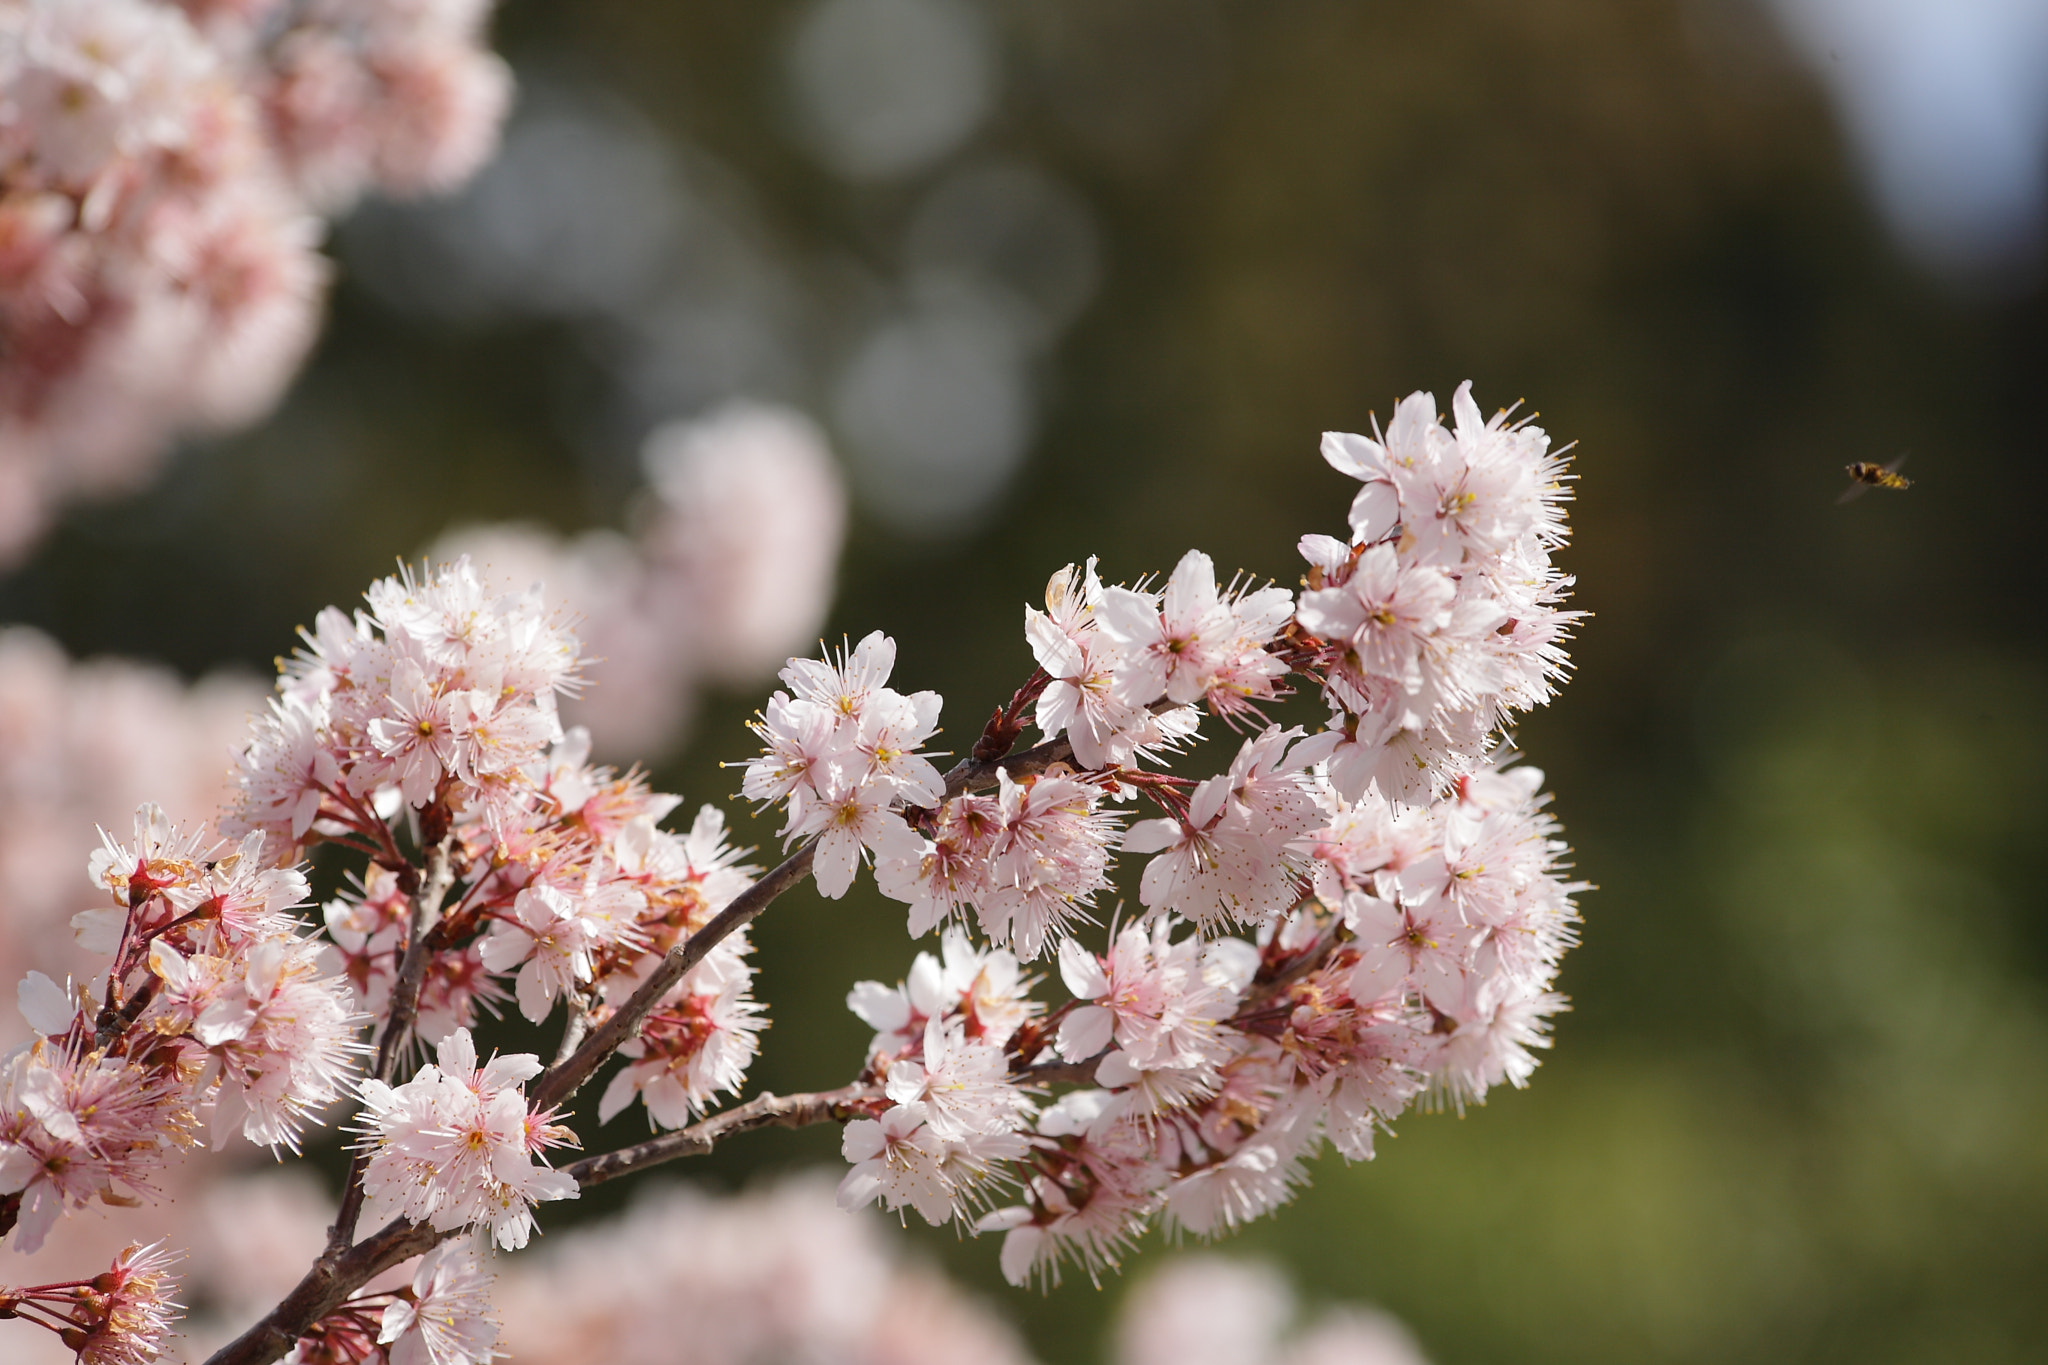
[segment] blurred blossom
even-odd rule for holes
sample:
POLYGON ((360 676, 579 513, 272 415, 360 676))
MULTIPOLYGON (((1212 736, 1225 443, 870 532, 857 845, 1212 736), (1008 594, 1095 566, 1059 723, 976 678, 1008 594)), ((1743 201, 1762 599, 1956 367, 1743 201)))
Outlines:
POLYGON ((1347 1306, 1326 1311, 1290 1339, 1282 1336, 1296 1315, 1294 1296, 1285 1278, 1273 1267, 1211 1255, 1194 1255, 1175 1261, 1153 1274, 1130 1293, 1117 1326, 1117 1365, 1426 1365, 1412 1337, 1398 1322, 1383 1313, 1347 1306))
POLYGON ((957 299, 888 321, 874 330, 857 349, 836 383, 832 410, 850 445, 849 453, 865 505, 879 519, 897 528, 944 534, 985 511, 1007 485, 1031 439, 1034 416, 1024 346, 1001 314, 970 299, 957 299))
POLYGON ((1023 1365, 1030 1359, 1013 1331, 935 1274, 897 1261, 876 1220, 841 1213, 827 1181, 797 1180, 741 1197, 719 1200, 682 1188, 649 1188, 621 1220, 551 1236, 532 1254, 505 1262, 497 1297, 505 1319, 500 1343, 513 1358, 531 1365, 576 1365, 599 1359, 610 1365, 767 1365, 771 1362, 833 1362, 837 1365, 1023 1365))
POLYGON ((397 4, 320 0, 289 6, 135 0, 44 0, 0 7, 0 355, 0 562, 21 556, 62 501, 129 488, 148 479, 165 449, 183 435, 227 432, 253 423, 273 409, 319 331, 329 270, 318 249, 326 222, 370 190, 407 195, 448 189, 465 179, 491 154, 512 87, 508 68, 483 45, 489 1, 397 4))
POLYGON ((651 488, 634 538, 603 530, 568 539, 532 524, 456 528, 438 542, 429 556, 437 561, 468 553, 488 582, 516 591, 538 582, 582 617, 577 631, 594 660, 591 689, 562 703, 565 721, 588 726, 599 754, 646 758, 672 749, 682 738, 696 692, 705 685, 748 683, 762 678, 815 637, 830 605, 847 511, 837 468, 816 424, 786 408, 735 401, 698 420, 671 423, 650 434, 641 453, 651 488))
POLYGON ((794 31, 788 53, 789 78, 811 143, 821 158, 836 171, 857 179, 889 178, 913 172, 951 151, 969 136, 988 113, 996 93, 997 72, 992 37, 980 15, 957 0, 819 0, 794 31))
POLYGON ((848 357, 833 390, 833 413, 848 442, 856 480, 868 511, 895 528, 940 535, 956 533, 982 516, 1008 486, 1035 432, 1036 408, 1031 363, 1086 309, 1100 281, 1100 251, 1092 214, 1072 190, 1036 167, 1011 161, 972 164, 937 184, 917 205, 903 243, 905 310, 877 325, 848 357))
MULTIPOLYGON (((98 902, 81 869, 95 826, 123 829, 142 800, 155 799, 194 828, 210 822, 227 790, 233 754, 267 691, 253 679, 219 674, 189 685, 162 667, 118 659, 72 662, 52 640, 28 627, 0 629, 0 969, 9 981, 34 968, 61 981, 68 974, 83 978, 100 963, 74 945, 70 916, 98 902)), ((0 1048, 26 1039, 29 1032, 9 1002, 0 1002, 0 1048)))
POLYGON ((196 1286, 214 1302, 223 1338, 266 1312, 291 1289, 324 1247, 334 1215, 334 1201, 312 1171, 297 1166, 215 1179, 185 1216, 189 1223, 181 1244, 189 1247, 196 1286))
MULTIPOLYGON (((610 1365, 767 1365, 771 1362, 832 1362, 837 1365, 1028 1365, 1032 1358, 1011 1328, 937 1274, 901 1260, 873 1218, 840 1212, 827 1182, 798 1178, 740 1196, 718 1199, 684 1188, 649 1187, 622 1218, 553 1236, 533 1254, 502 1262, 497 1298, 505 1319, 500 1343, 513 1359, 533 1365, 603 1360, 610 1365)), ((1272 1268, 1210 1255, 1180 1259, 1145 1282, 1126 1299, 1111 1357, 1118 1365, 1425 1365, 1410 1336, 1391 1317, 1358 1308, 1335 1308, 1283 1341, 1295 1304, 1287 1281, 1272 1268)))
POLYGON ((1271 1267, 1206 1256, 1193 1256, 1176 1261, 1150 1275, 1130 1293, 1118 1331, 1120 1365, 1246 1365, 1261 1360, 1295 1314, 1294 1296, 1284 1277, 1271 1267))
POLYGON ((913 291, 942 294, 950 289, 967 289, 983 295, 1001 309, 1022 337, 1034 344, 1047 344, 1076 319, 1094 296, 1100 275, 1098 234, 1090 210, 1074 191, 1033 166, 1008 162, 971 165, 938 184, 922 201, 910 223, 906 241, 906 267, 913 291))
POLYGON ((2038 244, 2048 216, 2048 6, 2037 0, 1772 0, 1789 34, 1833 95, 1884 213, 1906 247, 1926 263, 1953 275, 1984 278, 2015 263, 2038 244))
POLYGON ((740 685, 767 677, 819 630, 829 604, 844 523, 844 495, 822 433, 806 418, 792 410, 735 402, 698 421, 668 423, 649 436, 642 455, 659 507, 641 536, 646 555, 671 581, 694 588, 692 627, 704 646, 706 677, 740 685))
POLYGON ((1287 1365, 1425 1365, 1425 1360, 1407 1329, 1396 1319, 1381 1311, 1339 1306, 1328 1311, 1295 1338, 1290 1348, 1280 1358, 1287 1365))

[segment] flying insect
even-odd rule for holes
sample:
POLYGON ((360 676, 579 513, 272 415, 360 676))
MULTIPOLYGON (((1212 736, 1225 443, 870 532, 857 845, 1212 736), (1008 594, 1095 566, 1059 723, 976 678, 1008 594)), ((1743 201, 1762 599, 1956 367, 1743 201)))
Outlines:
POLYGON ((1839 505, 1848 503, 1873 488, 1903 490, 1911 486, 1912 480, 1898 472, 1907 457, 1905 453, 1889 463, 1881 466, 1873 462, 1855 461, 1845 467, 1853 483, 1837 500, 1839 505))

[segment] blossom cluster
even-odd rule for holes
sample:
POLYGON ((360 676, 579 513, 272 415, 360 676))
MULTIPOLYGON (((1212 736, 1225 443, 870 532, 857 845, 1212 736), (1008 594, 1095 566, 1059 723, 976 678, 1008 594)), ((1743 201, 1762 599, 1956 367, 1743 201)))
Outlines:
POLYGON ((814 875, 820 892, 831 898, 844 896, 864 856, 899 856, 917 842, 902 814, 907 807, 930 807, 941 800, 945 788, 938 771, 917 748, 937 731, 941 697, 928 691, 906 696, 886 686, 895 663, 895 642, 877 630, 833 660, 792 659, 780 675, 791 691, 775 693, 751 727, 764 743, 764 755, 747 766, 742 791, 760 803, 782 802, 786 813, 785 840, 815 839, 814 875))
MULTIPOLYGON (((1548 697, 1565 662, 1558 643, 1573 621, 1549 553, 1563 540, 1561 465, 1540 428, 1479 415, 1461 386, 1455 431, 1438 423, 1428 394, 1404 399, 1384 439, 1330 435, 1325 458, 1360 481, 1349 540, 1307 536, 1304 592, 1219 584, 1210 559, 1190 551, 1160 589, 1103 585, 1094 563, 1061 571, 1025 627, 1041 672, 1017 695, 1066 751, 1030 777, 999 773, 996 797, 957 793, 935 809, 902 811, 922 840, 907 848, 894 828, 873 842, 878 889, 911 904, 913 935, 950 920, 972 923, 1028 961, 1052 947, 1070 999, 1043 1022, 990 1032, 972 1028, 928 987, 863 988, 851 1002, 873 1024, 881 999, 922 1000, 923 1037, 897 1029, 878 1041, 868 1067, 890 1104, 846 1128, 844 1197, 1005 1233, 1003 1268, 1018 1283, 1076 1259, 1092 1275, 1113 1264, 1153 1218, 1204 1236, 1226 1230, 1284 1203, 1324 1142, 1353 1160, 1371 1157, 1375 1135, 1419 1096, 1458 1107, 1528 1078, 1561 999, 1551 988, 1577 920, 1539 773, 1494 750, 1507 717, 1548 697), (1117 854, 1148 857, 1137 885, 1142 915, 1113 927, 1102 953, 1074 937, 1117 854), (1196 781, 1149 766, 1195 736, 1199 708, 1251 730, 1223 771, 1196 781), (1316 734, 1257 721, 1292 675, 1316 685, 1332 711, 1316 734), (1045 911, 1027 919, 1011 911, 1021 856, 1050 890, 1045 911), (1124 825, 1097 807, 1137 796, 1162 812, 1124 825), (1039 1077, 1091 1082, 1045 1101, 1039 1077), (991 1210, 1005 1185, 1022 1197, 991 1210)), ((796 733, 772 709, 762 729, 774 742, 796 733)), ((787 743, 759 765, 797 767, 787 743)), ((973 956, 948 930, 947 960, 973 956)))
MULTIPOLYGON (((1446 429, 1427 394, 1405 399, 1384 437, 1327 437, 1325 458, 1358 481, 1348 538, 1307 536, 1303 591, 1218 578, 1210 558, 1191 551, 1162 582, 1104 583, 1094 561, 1059 572, 1024 628, 1037 667, 949 773, 931 763, 942 699, 892 688, 896 645, 879 630, 823 659, 791 659, 752 728, 765 747, 741 778, 744 796, 782 809, 788 858, 757 881, 713 807, 669 830, 679 799, 591 761, 589 735, 562 723, 560 702, 584 685, 584 643, 538 590, 498 593, 464 559, 373 583, 360 610, 320 612, 241 751, 216 846, 145 805, 128 843, 105 836, 87 871, 106 903, 75 918, 78 940, 110 963, 89 985, 31 973, 18 1000, 37 1035, 0 1069, 0 1224, 33 1249, 66 1208, 148 1199, 170 1156, 210 1135, 288 1149, 344 1095, 357 1099, 355 1154, 332 1244, 365 1264, 332 1312, 262 1324, 226 1358, 261 1365, 292 1341, 296 1360, 482 1365, 496 1348, 481 1254, 527 1244, 538 1204, 771 1123, 844 1123, 838 1199, 1002 1235, 1001 1268, 1016 1284, 1114 1267, 1145 1228, 1218 1235, 1285 1203, 1325 1145, 1356 1161, 1412 1102, 1462 1106, 1529 1079, 1562 999, 1553 988, 1578 922, 1562 844, 1536 769, 1515 765, 1504 725, 1551 694, 1564 670, 1563 465, 1538 427, 1479 415, 1465 387, 1446 429), (718 1105, 743 1089, 766 1019, 754 992, 747 923, 807 873, 826 898, 845 898, 866 863, 880 892, 908 905, 910 935, 938 934, 898 986, 860 982, 847 1004, 874 1031, 853 1082, 835 1091, 718 1105), (660 1135, 559 1168, 550 1153, 580 1144, 563 1103, 614 1058, 599 1121, 639 1103, 660 1135), (526 1051, 481 1059, 475 1031, 513 1005, 530 1024, 563 1021, 552 1067, 526 1051), (309 932, 307 856, 350 853, 349 879, 309 932), (1179 773, 1207 714, 1239 732, 1220 771, 1179 773), (1121 857, 1136 860, 1136 905, 1092 932, 1121 857), (1295 689, 1320 693, 1330 720, 1314 731, 1271 715, 1295 689), (429 1251, 404 1289, 373 1289, 373 1276, 429 1251), (1056 1006, 1033 997, 1051 975, 1065 988, 1056 1006), (1033 718, 1046 741, 1012 752, 1033 718)), ((122 1348, 141 1361, 156 1318, 137 1312, 122 1348)))
POLYGON ((324 222, 370 187, 400 194, 453 186, 489 156, 511 91, 508 70, 480 44, 488 0, 9 0, 0 10, 0 344, 11 361, 0 384, 0 554, 19 554, 58 500, 133 482, 162 447, 182 431, 231 429, 256 419, 275 402, 313 339, 329 271, 318 250, 324 222))
MULTIPOLYGON (((333 957, 369 1011, 385 1010, 408 946, 420 889, 393 831, 400 821, 445 850, 448 900, 425 939, 417 1005, 419 1037, 438 1044, 510 995, 525 1018, 539 1023, 565 1000, 587 1017, 601 1015, 634 990, 667 951, 703 925, 751 882, 716 810, 706 806, 683 835, 659 826, 680 801, 589 761, 589 733, 560 726, 557 697, 580 686, 580 642, 543 605, 537 591, 492 597, 465 559, 424 576, 400 575, 377 583, 354 618, 330 608, 318 618, 242 758, 240 796, 224 825, 260 831, 294 848, 336 842, 371 855, 356 887, 324 908, 333 957)), ((744 932, 726 938, 671 990, 630 1048, 635 1059, 606 1096, 607 1115, 640 1096, 658 1120, 673 1126, 741 1084, 761 1026, 744 932)))
MULTIPOLYGON (((684 834, 658 827, 678 801, 588 761, 588 735, 560 727, 556 697, 578 683, 581 645, 532 595, 491 596, 460 562, 374 584, 360 613, 323 612, 252 730, 221 825, 236 842, 209 846, 145 805, 130 843, 107 838, 87 870, 106 903, 73 919, 79 943, 111 967, 85 987, 30 972, 18 996, 38 1039, 9 1055, 0 1074, 0 1219, 32 1251, 66 1208, 149 1199, 172 1156, 210 1134, 296 1150, 304 1127, 346 1094, 358 1095, 363 1199, 369 1217, 414 1219, 448 1232, 484 1226, 502 1246, 525 1241, 535 1201, 574 1196, 575 1184, 544 1157, 574 1137, 523 1095, 540 1064, 525 1053, 478 1065, 468 1026, 509 998, 534 1021, 565 1003, 584 1020, 600 1019, 751 880, 709 807, 684 834), (392 1015, 408 956, 417 961, 410 1032, 440 1054, 408 1080, 363 1075, 365 1023, 384 1021, 381 1052, 395 1067, 406 1049, 392 1015), (324 935, 300 922, 310 891, 301 855, 325 844, 365 855, 349 889, 323 907, 324 935)), ((743 932, 707 952, 646 1018, 603 1102, 607 1117, 638 1098, 658 1124, 678 1125, 742 1083, 761 1026, 743 932)))
POLYGON ((298 870, 276 868, 260 831, 220 857, 201 858, 195 837, 184 835, 155 807, 142 808, 129 844, 107 837, 87 869, 110 903, 75 917, 80 940, 112 960, 107 976, 87 989, 30 972, 17 992, 21 1011, 40 1037, 10 1054, 0 1075, 0 1193, 19 1199, 15 1245, 33 1251, 62 1211, 96 1199, 117 1203, 151 1194, 154 1175, 172 1151, 198 1141, 198 1108, 210 1105, 210 1129, 216 1148, 238 1133, 257 1144, 296 1150, 304 1123, 348 1090, 360 1022, 344 982, 326 969, 324 950, 292 913, 305 902, 307 883, 298 870))
POLYGON ((469 1030, 458 1028, 440 1041, 436 1060, 396 1087, 371 1078, 362 1081, 368 1158, 363 1177, 366 1214, 374 1225, 401 1217, 449 1232, 488 1223, 494 1242, 509 1249, 525 1245, 532 1230, 532 1206, 539 1202, 577 1196, 574 1180, 533 1159, 548 1149, 574 1141, 567 1129, 553 1122, 553 1113, 533 1113, 520 1086, 542 1069, 534 1054, 501 1055, 480 1066, 469 1030))
MULTIPOLYGON (((499 1348, 499 1321, 492 1294, 496 1277, 487 1266, 485 1255, 472 1240, 441 1244, 421 1257, 404 1283, 393 1289, 355 1293, 298 1339, 285 1359, 292 1365, 484 1365, 505 1355, 499 1348)), ((260 1188, 244 1192, 260 1199, 260 1188)))
POLYGON ((1299 547, 1311 567, 1296 615, 1301 631, 1317 645, 1309 670, 1320 675, 1335 727, 1346 736, 1329 761, 1332 781, 1347 799, 1357 800, 1371 782, 1390 798, 1420 799, 1479 766, 1498 732, 1517 713, 1548 702, 1568 666, 1562 645, 1579 613, 1560 607, 1573 581, 1554 567, 1550 553, 1566 539, 1564 458, 1532 423, 1514 423, 1506 411, 1484 419, 1466 382, 1453 395, 1454 428, 1445 428, 1426 392, 1403 399, 1383 435, 1327 434, 1322 452, 1333 468, 1362 481, 1349 512, 1350 540, 1310 534, 1299 547))
POLYGON ((852 1167, 840 1188, 841 1203, 855 1208, 880 1199, 891 1209, 909 1205, 935 1225, 980 1198, 989 1180, 1030 1151, 1025 1132, 1037 1107, 1011 1077, 1007 1044, 1042 1007, 1025 994, 1032 982, 1021 975, 1015 956, 1000 948, 977 952, 965 934, 954 928, 942 937, 942 958, 920 953, 909 980, 893 990, 871 981, 858 985, 848 1005, 876 1031, 868 1070, 883 1076, 887 1105, 873 1118, 854 1118, 845 1128, 841 1149, 852 1167))

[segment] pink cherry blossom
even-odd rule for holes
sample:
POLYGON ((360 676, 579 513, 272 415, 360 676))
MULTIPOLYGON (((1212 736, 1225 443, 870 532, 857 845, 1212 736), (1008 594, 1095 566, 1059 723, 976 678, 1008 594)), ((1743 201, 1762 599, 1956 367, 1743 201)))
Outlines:
POLYGON ((458 1029, 440 1042, 437 1062, 422 1067, 412 1080, 395 1087, 370 1079, 359 1084, 367 1114, 361 1144, 368 1156, 364 1177, 367 1219, 376 1223, 403 1216, 447 1231, 488 1223, 494 1242, 508 1250, 524 1246, 532 1231, 534 1202, 577 1197, 574 1179, 534 1160, 545 1150, 574 1140, 566 1129, 554 1124, 551 1115, 530 1113, 520 1084, 540 1072, 540 1061, 531 1054, 500 1055, 480 1067, 468 1029, 458 1029))

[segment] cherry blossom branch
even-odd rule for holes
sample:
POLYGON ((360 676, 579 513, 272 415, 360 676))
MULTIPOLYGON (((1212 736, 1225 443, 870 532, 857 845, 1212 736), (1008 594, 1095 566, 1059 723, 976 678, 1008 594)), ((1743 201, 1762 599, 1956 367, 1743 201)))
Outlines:
MULTIPOLYGON (((869 1114, 868 1105, 887 1101, 883 1086, 874 1082, 855 1082, 833 1090, 782 1096, 767 1093, 687 1127, 662 1134, 637 1144, 580 1160, 563 1168, 584 1189, 677 1158, 709 1154, 720 1140, 767 1127, 798 1128, 829 1121, 841 1121, 869 1114)), ((1011 1075, 1023 1085, 1090 1084, 1099 1058, 1075 1062, 1059 1061, 1015 1068, 1011 1075)))
MULTIPOLYGON (((709 1154, 720 1140, 742 1133, 770 1127, 798 1128, 828 1121, 842 1121, 869 1113, 866 1106, 887 1100, 881 1084, 856 1082, 833 1090, 782 1096, 767 1093, 687 1127, 662 1134, 637 1144, 584 1159, 563 1168, 584 1189, 677 1158, 709 1154)), ((1075 1062, 1059 1061, 1018 1068, 1011 1073, 1019 1082, 1030 1085, 1091 1083, 1099 1058, 1075 1062)))
POLYGON ((534 1110, 552 1109, 572 1097, 582 1085, 618 1048, 636 1035, 640 1026, 665 996, 718 943, 762 913, 779 896, 802 880, 811 871, 815 843, 808 842, 734 899, 699 931, 669 951, 659 966, 620 1008, 598 1025, 568 1057, 539 1076, 527 1092, 534 1110))
POLYGON ((796 1128, 861 1116, 873 1102, 887 1103, 881 1086, 856 1083, 828 1091, 782 1096, 767 1093, 682 1129, 658 1135, 643 1142, 584 1159, 563 1168, 584 1189, 670 1160, 709 1153, 721 1139, 768 1127, 796 1128))
MULTIPOLYGON (((716 945, 761 914, 774 900, 810 873, 816 844, 808 841, 732 901, 701 929, 671 950, 657 968, 619 1009, 595 1027, 568 1057, 538 1077, 529 1091, 530 1104, 539 1111, 566 1103, 617 1049, 635 1036, 644 1021, 666 995, 716 945)), ((946 774, 945 797, 996 786, 998 770, 1018 777, 1036 773, 1071 757, 1071 745, 1059 738, 1007 758, 964 760, 946 774)))
POLYGON ((154 897, 155 886, 144 872, 140 869, 129 879, 127 915, 107 979, 104 1003, 97 1017, 94 1032, 94 1047, 105 1050, 119 1031, 125 1002, 121 999, 124 983, 135 964, 138 915, 154 897))
MULTIPOLYGON (((348 1245, 363 1204, 361 1157, 354 1162, 329 1246, 304 1279, 271 1313, 209 1359, 208 1365, 270 1365, 315 1323, 336 1311, 367 1281, 453 1235, 398 1220, 359 1244, 348 1245)), ((808 841, 721 910, 710 922, 667 954, 658 968, 622 1006, 575 1041, 589 1017, 572 1014, 563 1039, 565 1056, 536 1079, 527 1093, 531 1109, 541 1112, 564 1103, 625 1042, 631 1039, 666 994, 720 942, 761 914, 774 900, 810 873, 816 846, 808 841)), ((833 1091, 785 1097, 765 1095, 681 1130, 565 1167, 580 1185, 602 1182, 671 1159, 708 1152, 720 1138, 764 1127, 793 1127, 856 1116, 862 1103, 881 1098, 877 1087, 857 1084, 833 1091)), ((413 899, 407 951, 394 986, 392 1010, 379 1046, 377 1076, 389 1080, 403 1038, 411 1027, 436 917, 454 876, 446 836, 433 845, 426 877, 413 899)), ((945 798, 998 785, 998 772, 1027 777, 1071 758, 1071 746, 1063 737, 1004 758, 1018 730, 1014 716, 1000 711, 972 756, 946 774, 945 798)), ((1021 702, 1007 709, 1021 714, 1021 702)))

